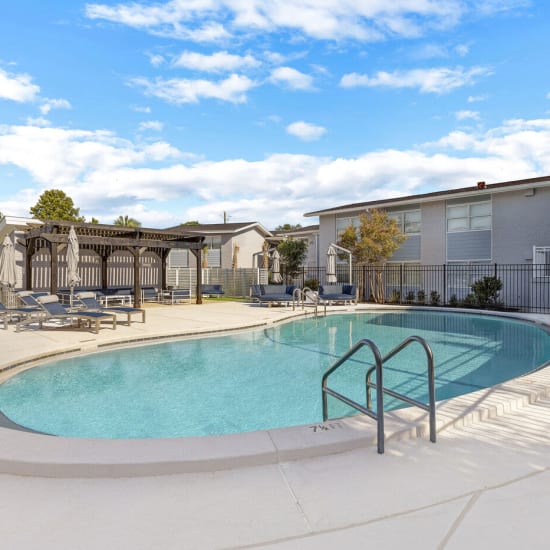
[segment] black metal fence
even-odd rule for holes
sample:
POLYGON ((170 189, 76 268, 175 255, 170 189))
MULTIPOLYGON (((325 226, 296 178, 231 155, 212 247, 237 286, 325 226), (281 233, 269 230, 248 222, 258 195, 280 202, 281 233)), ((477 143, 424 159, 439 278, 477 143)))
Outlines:
MULTIPOLYGON (((441 305, 465 307, 480 307, 479 297, 471 287, 475 283, 487 277, 498 279, 501 283, 501 288, 498 292, 496 303, 484 304, 488 307, 514 311, 546 313, 550 312, 550 265, 517 264, 427 265, 388 264, 380 268, 369 266, 354 266, 351 274, 352 282, 358 285, 360 292, 360 300, 365 302, 374 301, 377 269, 381 269, 380 279, 385 303, 423 305, 441 305)), ((322 284, 326 283, 326 271, 324 267, 305 267, 293 281, 300 286, 311 286, 316 281, 322 284)), ((337 265, 337 283, 348 283, 350 278, 349 266, 337 265)))

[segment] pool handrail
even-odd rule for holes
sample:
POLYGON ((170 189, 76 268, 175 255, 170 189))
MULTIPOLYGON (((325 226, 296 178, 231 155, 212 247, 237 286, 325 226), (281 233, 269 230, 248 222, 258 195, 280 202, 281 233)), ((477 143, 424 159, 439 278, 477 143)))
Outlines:
POLYGON ((324 422, 328 420, 328 403, 327 394, 331 395, 336 398, 377 421, 377 449, 379 454, 384 454, 384 420, 383 385, 382 358, 378 347, 371 339, 361 339, 328 369, 324 374, 322 380, 322 397, 323 419, 324 422), (375 359, 375 367, 378 384, 376 388, 377 394, 377 408, 375 413, 371 408, 365 407, 345 396, 327 386, 328 377, 344 363, 365 346, 368 346, 373 354, 375 359))
POLYGON ((379 348, 372 340, 363 339, 358 342, 324 373, 322 380, 322 390, 323 422, 328 420, 328 405, 327 394, 331 395, 336 398, 377 421, 377 446, 379 455, 384 453, 384 410, 383 395, 386 394, 427 411, 429 415, 430 441, 436 443, 435 385, 435 379, 433 353, 429 345, 421 336, 409 336, 382 358, 379 348), (426 352, 428 372, 429 400, 428 404, 419 401, 394 391, 383 386, 383 364, 396 355, 413 342, 418 342, 426 352), (374 355, 375 363, 367 372, 365 380, 366 390, 366 407, 335 391, 327 386, 327 381, 329 376, 364 346, 368 346, 374 355), (376 413, 372 408, 371 388, 376 389, 377 401, 376 413), (371 381, 372 372, 376 372, 376 383, 371 381))
MULTIPOLYGON (((422 402, 387 388, 381 390, 386 394, 427 411, 429 416, 430 441, 436 443, 435 382, 435 374, 433 354, 431 348, 424 338, 415 335, 411 335, 404 340, 382 358, 382 364, 384 364, 401 351, 412 343, 417 342, 423 347, 427 357, 428 381, 428 405, 422 402)), ((371 388, 377 389, 377 384, 371 382, 371 376, 376 367, 371 367, 367 372, 366 378, 367 398, 367 408, 371 408, 371 388)))

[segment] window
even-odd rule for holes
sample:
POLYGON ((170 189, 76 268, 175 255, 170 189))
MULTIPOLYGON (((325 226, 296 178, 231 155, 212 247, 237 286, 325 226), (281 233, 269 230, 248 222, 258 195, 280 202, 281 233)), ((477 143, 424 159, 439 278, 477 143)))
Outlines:
POLYGON ((401 232, 406 235, 417 234, 421 233, 421 210, 411 210, 413 211, 392 212, 388 212, 388 217, 395 220, 401 232))
POLYGON ((168 260, 168 267, 173 268, 188 267, 188 250, 184 249, 174 249, 169 253, 168 260))
POLYGON ((447 231, 452 232, 481 230, 490 230, 492 224, 491 201, 468 204, 447 206, 447 231))
POLYGON ((336 218, 336 235, 339 240, 341 235, 347 227, 352 226, 357 230, 360 226, 360 220, 359 216, 355 216, 351 217, 336 218))
POLYGON ((206 256, 207 263, 209 267, 221 267, 221 238, 220 234, 215 236, 209 236, 205 237, 204 244, 208 249, 206 256))
POLYGON ((546 277, 550 277, 550 247, 533 247, 533 277, 536 278, 546 277))

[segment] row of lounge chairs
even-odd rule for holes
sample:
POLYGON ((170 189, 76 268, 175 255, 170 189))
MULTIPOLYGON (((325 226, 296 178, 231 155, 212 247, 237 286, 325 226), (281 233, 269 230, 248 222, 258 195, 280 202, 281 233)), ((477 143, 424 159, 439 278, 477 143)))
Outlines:
POLYGON ((250 297, 252 301, 270 306, 275 304, 282 305, 287 305, 299 302, 305 298, 312 303, 327 305, 340 304, 357 304, 358 296, 358 291, 356 285, 351 284, 335 285, 320 285, 318 292, 314 292, 307 289, 302 292, 296 285, 263 285, 252 285, 250 291, 250 297))
POLYGON ((23 328, 35 324, 42 328, 44 322, 57 321, 64 323, 69 322, 72 326, 75 322, 78 327, 84 326, 98 334, 102 322, 108 322, 114 331, 117 325, 117 315, 122 315, 129 326, 134 315, 141 316, 141 322, 145 323, 145 309, 122 306, 103 307, 97 300, 93 292, 86 292, 78 293, 74 296, 73 307, 70 308, 61 303, 58 296, 43 292, 22 291, 17 294, 22 306, 7 308, 0 303, 0 319, 7 330, 7 322, 17 318, 16 333, 23 328))

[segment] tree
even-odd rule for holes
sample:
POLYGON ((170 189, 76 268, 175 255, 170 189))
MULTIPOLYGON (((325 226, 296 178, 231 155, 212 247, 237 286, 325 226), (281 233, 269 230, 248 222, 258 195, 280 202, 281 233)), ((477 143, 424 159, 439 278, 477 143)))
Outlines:
POLYGON ((84 217, 79 215, 80 209, 75 207, 72 199, 65 194, 62 190, 52 189, 43 192, 34 206, 30 208, 30 214, 35 218, 43 220, 56 220, 80 222, 86 221, 84 217))
POLYGON ((285 265, 287 277, 290 279, 295 277, 300 271, 300 269, 307 255, 308 244, 305 240, 297 239, 287 238, 278 245, 277 248, 280 254, 282 263, 285 265))
POLYGON ((185 226, 195 225, 199 225, 199 223, 200 222, 192 220, 194 221, 188 221, 180 224, 180 225, 185 226))
POLYGON ((276 227, 275 231, 289 231, 298 229, 302 228, 301 224, 292 224, 286 223, 276 227))
POLYGON ((120 215, 113 223, 115 226, 132 227, 141 227, 141 222, 130 217, 127 215, 123 215, 125 216, 120 215))
POLYGON ((99 220, 97 218, 93 217, 92 218, 90 223, 93 224, 99 224, 99 220))
POLYGON ((370 279, 371 293, 376 303, 384 303, 384 290, 382 278, 384 265, 388 259, 399 247, 407 237, 401 233, 396 221, 388 216, 385 212, 373 209, 360 216, 360 227, 347 226, 341 235, 338 244, 344 248, 349 249, 358 265, 373 265, 375 277, 370 279))

